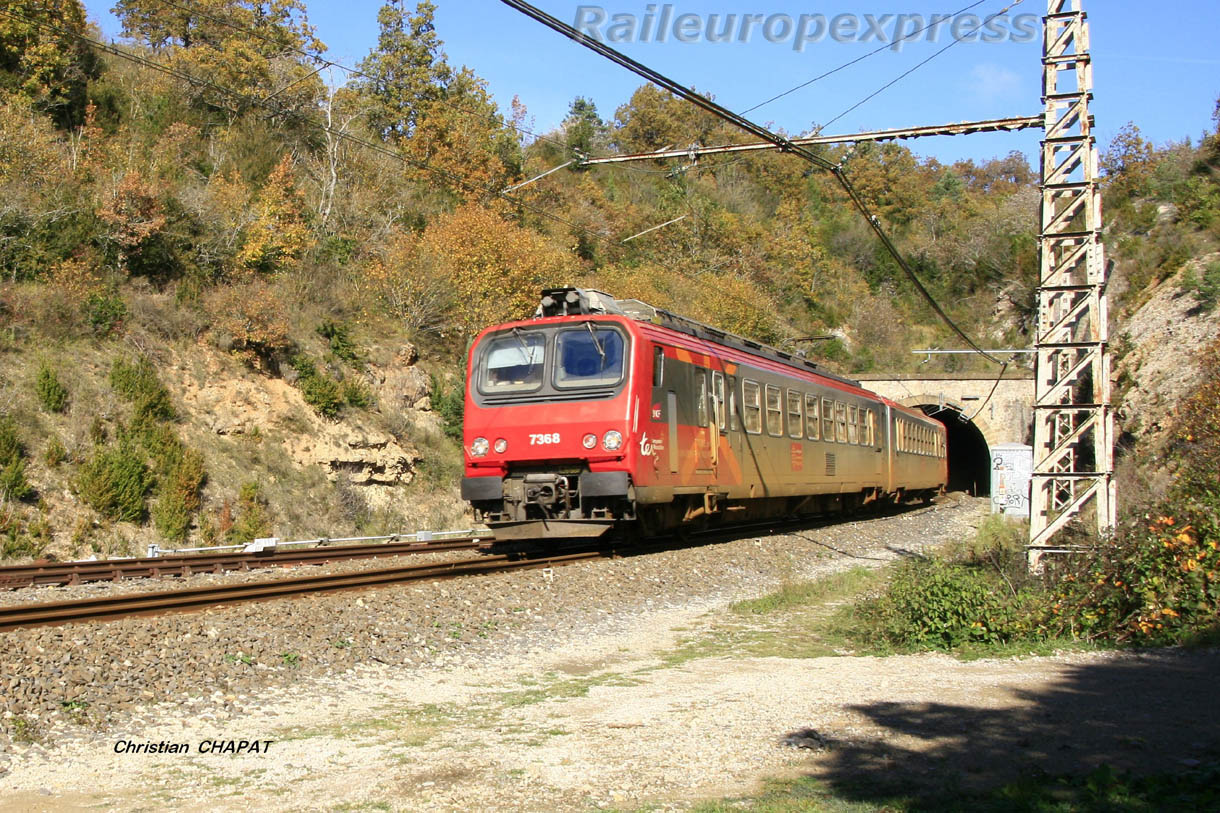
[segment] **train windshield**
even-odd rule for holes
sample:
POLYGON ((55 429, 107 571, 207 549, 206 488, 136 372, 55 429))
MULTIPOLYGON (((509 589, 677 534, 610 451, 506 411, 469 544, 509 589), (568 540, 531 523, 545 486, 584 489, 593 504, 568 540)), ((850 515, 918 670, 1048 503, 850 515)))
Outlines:
POLYGON ((592 327, 592 323, 586 323, 583 328, 560 331, 556 338, 557 359, 554 372, 554 385, 561 388, 608 386, 617 384, 623 378, 624 352, 625 341, 621 333, 613 329, 592 327))
POLYGON ((543 380, 543 363, 546 339, 542 333, 515 330, 508 334, 491 340, 483 354, 485 372, 482 381, 482 389, 487 392, 529 392, 540 388, 543 380))

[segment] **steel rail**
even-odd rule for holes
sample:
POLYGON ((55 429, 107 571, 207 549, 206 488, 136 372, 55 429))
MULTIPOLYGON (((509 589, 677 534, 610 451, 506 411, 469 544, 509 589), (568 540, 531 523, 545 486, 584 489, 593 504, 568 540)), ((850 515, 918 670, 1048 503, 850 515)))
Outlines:
POLYGON ((105 597, 68 601, 0 607, 0 632, 35 626, 48 626, 87 621, 104 621, 139 615, 155 615, 309 594, 362 589, 419 581, 445 579, 507 571, 553 567, 606 556, 600 549, 531 559, 516 558, 506 555, 341 574, 332 574, 234 585, 105 597))
POLYGON ((356 559, 480 549, 491 542, 482 536, 426 542, 406 542, 280 550, 257 553, 230 552, 221 554, 183 555, 126 559, 32 564, 0 567, 0 589, 17 589, 35 586, 69 585, 89 582, 241 571, 291 565, 321 564, 356 559))

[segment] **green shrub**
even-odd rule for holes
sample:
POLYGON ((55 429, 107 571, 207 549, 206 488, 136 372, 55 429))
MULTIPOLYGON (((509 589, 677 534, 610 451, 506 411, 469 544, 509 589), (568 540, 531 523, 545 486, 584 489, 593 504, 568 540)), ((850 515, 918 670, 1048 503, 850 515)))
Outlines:
POLYGON ((62 442, 57 437, 53 437, 49 442, 44 452, 44 461, 48 467, 56 467, 62 463, 67 459, 68 455, 67 451, 62 442))
POLYGON ((17 435, 15 423, 10 416, 2 415, 0 419, 0 465, 20 458, 24 455, 25 450, 17 435))
POLYGON ((237 503, 237 515, 224 535, 230 544, 248 543, 258 538, 270 537, 272 528, 268 503, 262 494, 258 482, 253 481, 242 484, 237 503))
POLYGON ((327 319, 317 329, 317 333, 327 340, 330 350, 336 357, 358 368, 364 363, 356 345, 351 340, 348 327, 342 323, 327 319))
POLYGON ((126 306, 120 296, 116 293, 93 293, 88 296, 83 305, 83 309, 93 331, 100 336, 107 336, 119 330, 127 314, 126 306))
POLYGON ((347 404, 355 408, 365 409, 371 406, 373 402, 372 394, 366 385, 359 381, 355 380, 346 380, 341 384, 343 397, 347 404))
POLYGON ((68 393, 56 374, 49 366, 44 363, 39 367, 35 384, 36 393, 40 402, 44 408, 53 413, 61 413, 67 408, 68 400, 68 393))
POLYGON ((297 355, 291 362, 293 368, 298 374, 297 386, 301 391, 303 399, 321 415, 327 418, 334 418, 338 416, 346 400, 341 384, 318 370, 312 360, 303 355, 297 355))
POLYGON ((26 478, 24 461, 20 459, 15 459, 0 467, 0 497, 16 500, 24 500, 33 495, 34 491, 26 478))
POLYGON ((1196 277, 1193 269, 1188 271, 1183 275, 1182 284, 1183 289, 1192 295, 1204 311, 1209 312, 1215 309, 1220 299, 1220 262, 1212 262, 1204 269, 1202 274, 1196 277))
POLYGON ((13 500, 23 500, 33 495, 34 491, 26 479, 24 458, 25 450, 16 433, 16 426, 10 416, 0 416, 0 496, 13 500))
POLYGON ((110 379, 111 385, 122 398, 133 405, 134 423, 140 425, 163 420, 173 420, 175 414, 168 391, 160 381, 150 360, 142 355, 136 362, 132 363, 117 358, 111 368, 110 379))
POLYGON ((96 449, 92 457, 82 464, 77 476, 76 489, 82 500, 107 518, 118 521, 142 522, 146 516, 146 498, 152 483, 151 475, 138 449, 128 441, 122 441, 116 446, 96 449))
POLYGON ((196 451, 179 446, 180 452, 172 459, 159 461, 157 499, 153 511, 154 524, 161 536, 169 541, 180 542, 186 538, 192 519, 201 507, 201 490, 207 480, 202 455, 196 451))
POLYGON ((461 442, 463 438, 464 398, 464 388, 460 383, 448 388, 444 387, 441 381, 435 374, 430 374, 430 381, 429 398, 431 407, 441 419, 444 432, 447 437, 461 442))
POLYGON ((993 583, 977 570, 937 559, 913 558, 899 565, 886 591, 882 596, 864 603, 859 610, 873 643, 884 644, 901 649, 949 649, 971 642, 996 643, 1004 638, 1008 611, 1003 605, 993 583))
POLYGON ((28 523, 23 521, 19 513, 9 506, 0 506, 0 559, 25 558, 39 558, 51 542, 50 527, 45 521, 40 519, 28 523))

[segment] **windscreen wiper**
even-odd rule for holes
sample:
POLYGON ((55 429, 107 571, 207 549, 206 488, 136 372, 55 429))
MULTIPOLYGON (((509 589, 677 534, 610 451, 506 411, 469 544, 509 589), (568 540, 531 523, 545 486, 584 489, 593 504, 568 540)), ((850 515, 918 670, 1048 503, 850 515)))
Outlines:
POLYGON ((596 335, 596 332, 591 322, 584 322, 589 332, 595 347, 601 358, 601 367, 604 371, 607 361, 606 354, 596 335))
POLYGON ((529 346, 523 338, 519 327, 513 327, 510 332, 518 341, 522 349, 524 362, 532 368, 535 364, 533 357, 533 348, 529 346))

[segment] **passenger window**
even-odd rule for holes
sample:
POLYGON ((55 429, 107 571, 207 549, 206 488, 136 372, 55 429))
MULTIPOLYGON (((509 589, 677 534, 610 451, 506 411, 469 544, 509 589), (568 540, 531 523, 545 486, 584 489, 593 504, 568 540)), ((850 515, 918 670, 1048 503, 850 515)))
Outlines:
POLYGON ((835 402, 835 434, 836 442, 843 443, 847 443, 847 412, 846 405, 840 402, 835 402))
POLYGON ((866 430, 866 445, 872 447, 876 447, 876 426, 875 413, 871 410, 867 410, 865 413, 866 418, 865 422, 866 430))
POLYGON ((713 372, 712 377, 712 392, 715 424, 723 432, 726 426, 725 413, 725 385, 724 374, 717 372, 713 372))
POLYGON ((835 434, 834 429, 834 415, 833 402, 828 399, 822 399, 822 439, 828 442, 833 442, 835 434))
POLYGON ((697 425, 700 427, 708 427, 708 385, 706 373, 700 372, 697 375, 697 386, 698 392, 696 408, 697 425))
POLYGON ((787 395, 788 427, 789 436, 795 438, 801 438, 804 433, 803 398, 801 393, 788 390, 787 395))
POLYGON ((750 380, 743 380, 742 385, 744 427, 747 433, 760 434, 762 430, 760 395, 760 385, 750 380))
POLYGON ((806 424, 806 430, 807 438, 811 440, 818 440, 820 436, 819 400, 817 396, 811 395, 805 395, 806 424))
POLYGON ((783 407, 780 388, 772 385, 766 385, 767 430, 770 435, 779 437, 783 434, 783 407))
POLYGON ((848 442, 853 445, 858 445, 860 441, 858 427, 858 408, 855 406, 848 406, 848 442))

